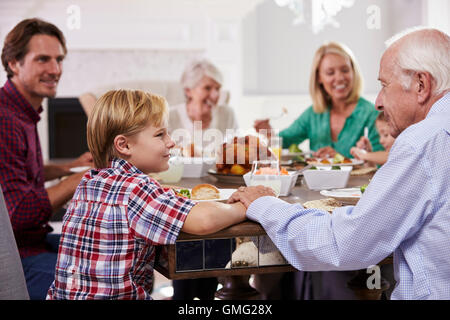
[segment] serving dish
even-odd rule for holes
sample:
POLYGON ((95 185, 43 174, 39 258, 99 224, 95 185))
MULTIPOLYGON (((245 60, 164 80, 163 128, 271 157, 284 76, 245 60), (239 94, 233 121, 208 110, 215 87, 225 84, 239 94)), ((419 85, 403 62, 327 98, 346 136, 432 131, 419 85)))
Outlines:
MULTIPOLYGON (((293 188, 296 184, 298 179, 299 173, 298 171, 288 171, 288 175, 280 175, 281 179, 280 197, 281 196, 288 196, 291 192, 293 188)), ((251 173, 249 172, 243 176, 245 182, 247 186, 249 186, 251 181, 251 173)))
POLYGON ((352 162, 345 162, 333 163, 333 158, 329 158, 325 159, 315 158, 317 159, 306 159, 307 163, 317 167, 332 166, 355 166, 364 164, 364 160, 354 159, 355 158, 349 159, 352 162), (324 162, 328 160, 328 163, 324 162))
POLYGON ((243 175, 229 174, 223 173, 219 173, 214 169, 210 169, 206 172, 210 175, 214 177, 220 182, 234 184, 245 185, 245 181, 244 180, 243 175))
POLYGON ((335 170, 333 167, 329 166, 322 167, 318 166, 315 170, 313 167, 303 171, 304 178, 309 189, 314 190, 332 189, 341 188, 345 188, 347 184, 350 174, 352 167, 348 166, 339 166, 335 170))

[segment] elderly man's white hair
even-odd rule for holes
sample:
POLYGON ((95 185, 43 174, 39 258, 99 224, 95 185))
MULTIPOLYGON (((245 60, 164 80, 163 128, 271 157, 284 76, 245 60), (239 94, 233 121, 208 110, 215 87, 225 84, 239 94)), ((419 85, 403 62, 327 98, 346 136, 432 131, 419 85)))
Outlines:
POLYGON ((405 89, 409 89, 414 72, 428 72, 433 78, 435 82, 435 89, 434 94, 438 95, 450 88, 450 37, 445 33, 436 29, 421 27, 414 27, 406 30, 390 38, 385 44, 390 48, 397 45, 401 47, 396 57, 396 63, 401 71, 401 78, 402 84, 405 89))
POLYGON ((195 88, 203 77, 206 76, 211 78, 222 86, 223 78, 221 73, 216 66, 212 64, 209 60, 205 59, 201 59, 199 60, 195 60, 188 64, 185 69, 181 78, 181 83, 183 88, 187 88, 191 89, 195 88))

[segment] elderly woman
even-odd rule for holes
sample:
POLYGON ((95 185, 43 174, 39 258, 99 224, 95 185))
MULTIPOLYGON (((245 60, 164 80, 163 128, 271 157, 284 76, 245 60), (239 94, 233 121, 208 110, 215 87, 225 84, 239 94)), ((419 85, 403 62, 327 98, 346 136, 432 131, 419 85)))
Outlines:
MULTIPOLYGON (((227 97, 225 93, 221 94, 221 90, 223 79, 221 72, 212 63, 205 59, 194 61, 187 66, 184 71, 181 78, 181 82, 187 102, 170 107, 169 122, 169 130, 172 134, 172 137, 177 141, 177 134, 174 132, 178 129, 187 129, 192 138, 195 130, 217 129, 224 137, 227 129, 237 129, 238 126, 234 111, 229 107, 221 104, 227 102, 227 97)), ((185 137, 182 133, 179 137, 185 137)))
MULTIPOLYGON (((203 59, 194 61, 187 66, 182 74, 181 81, 186 99, 185 103, 170 107, 169 120, 169 131, 174 141, 180 144, 179 138, 186 139, 186 130, 191 136, 191 141, 195 146, 191 156, 202 156, 202 146, 203 150, 208 147, 197 142, 192 140, 195 129, 202 131, 210 129, 218 129, 224 138, 227 129, 237 129, 238 126, 234 112, 231 108, 222 104, 221 88, 223 81, 222 73, 208 60, 203 59)), ((174 291, 173 300, 190 300, 196 298, 204 300, 212 300, 217 289, 218 282, 216 278, 199 278, 201 279, 173 280, 174 291)), ((222 140, 216 142, 222 143, 222 140)), ((215 248, 219 250, 222 248, 215 248)))
MULTIPOLYGON (((314 156, 319 157, 333 157, 337 152, 350 158, 350 150, 364 133, 364 128, 368 127, 369 139, 375 151, 384 150, 379 141, 379 136, 375 127, 375 120, 378 113, 373 104, 361 97, 362 85, 362 79, 358 65, 351 51, 342 44, 331 42, 321 46, 314 55, 310 78, 310 93, 313 103, 290 127, 281 131, 279 135, 283 138, 283 147, 287 148, 292 144, 298 144, 306 139, 310 139, 310 149, 315 151, 314 156)), ((255 130, 271 129, 269 120, 255 120, 255 130)))

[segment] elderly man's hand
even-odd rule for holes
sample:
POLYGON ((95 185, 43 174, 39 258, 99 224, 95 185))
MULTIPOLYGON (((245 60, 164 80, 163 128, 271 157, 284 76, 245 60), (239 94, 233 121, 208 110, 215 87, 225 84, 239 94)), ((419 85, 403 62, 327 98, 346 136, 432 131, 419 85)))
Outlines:
POLYGON ((231 195, 227 202, 232 203, 240 201, 247 209, 253 201, 261 197, 266 196, 276 196, 272 188, 261 186, 252 186, 250 187, 241 187, 235 192, 231 195))

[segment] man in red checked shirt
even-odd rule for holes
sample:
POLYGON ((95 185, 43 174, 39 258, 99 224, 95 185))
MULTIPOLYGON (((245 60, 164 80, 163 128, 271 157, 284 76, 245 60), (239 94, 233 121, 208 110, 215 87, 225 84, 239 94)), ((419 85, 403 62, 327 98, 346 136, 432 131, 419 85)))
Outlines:
POLYGON ((0 182, 22 261, 30 299, 45 299, 47 291, 54 278, 55 267, 59 240, 59 235, 48 235, 52 230, 48 223, 53 213, 64 205, 72 196, 84 173, 71 174, 69 167, 92 165, 92 156, 87 152, 74 161, 65 165, 44 165, 36 126, 42 111, 41 103, 45 97, 54 97, 62 71, 62 63, 67 51, 63 34, 56 26, 39 19, 26 19, 17 24, 6 37, 1 57, 2 63, 7 73, 7 81, 0 90, 0 182), (43 182, 67 175, 71 175, 55 186, 45 189, 43 182))

